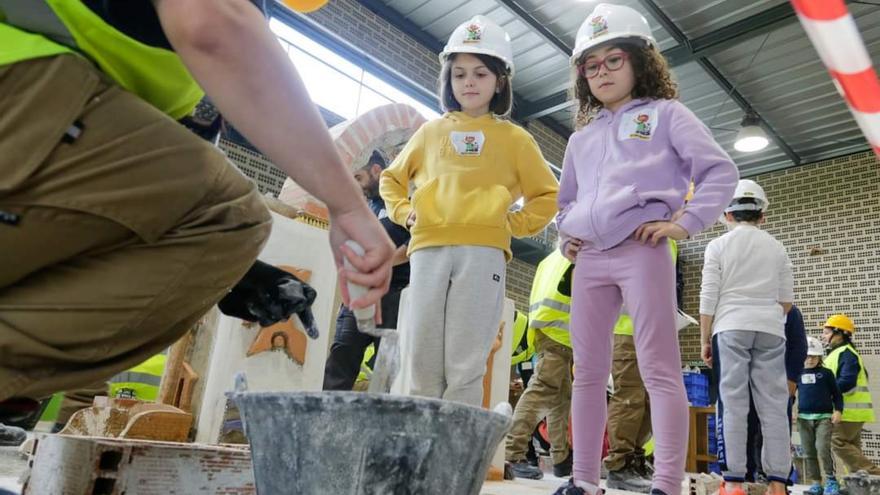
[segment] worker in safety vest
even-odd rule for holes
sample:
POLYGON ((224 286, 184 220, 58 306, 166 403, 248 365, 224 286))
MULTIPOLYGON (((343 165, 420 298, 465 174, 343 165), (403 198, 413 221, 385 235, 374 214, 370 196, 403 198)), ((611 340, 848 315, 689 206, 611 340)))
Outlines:
POLYGON ((561 477, 570 475, 572 458, 568 437, 569 415, 571 395, 573 357, 569 332, 572 264, 557 249, 538 264, 531 291, 528 324, 528 332, 534 332, 533 342, 537 357, 537 365, 525 391, 516 406, 512 428, 507 438, 506 449, 506 458, 514 475, 521 478, 538 479, 544 476, 539 468, 530 464, 526 459, 526 452, 535 427, 543 417, 547 416, 551 447, 551 456, 554 466, 554 474, 561 477))
POLYGON ((871 395, 868 386, 868 374, 863 361, 852 341, 856 329, 853 321, 844 314, 836 314, 829 317, 823 326, 822 339, 830 350, 823 365, 834 373, 838 387, 844 397, 844 408, 841 422, 832 426, 832 451, 843 463, 848 473, 864 470, 873 475, 880 475, 880 467, 875 465, 863 454, 861 446, 861 433, 865 423, 873 423, 875 419, 871 395))
MULTIPOLYGON (((0 423, 12 423, 39 410, 41 397, 106 379, 143 361, 173 343, 244 276, 267 240, 272 219, 255 185, 231 165, 223 153, 179 124, 207 92, 221 113, 275 164, 329 207, 331 247, 340 270, 346 254, 360 273, 340 272, 341 277, 371 289, 352 305, 359 308, 376 303, 388 287, 393 248, 337 152, 324 123, 289 58, 270 29, 260 0, 168 0, 109 2, 71 0, 0 0, 0 248, 4 261, 0 285, 0 423), (362 244, 367 253, 360 257, 342 247, 347 238, 362 244)), ((0 427, 0 445, 24 441, 24 431, 0 427)), ((290 5, 315 1, 287 0, 290 5)))

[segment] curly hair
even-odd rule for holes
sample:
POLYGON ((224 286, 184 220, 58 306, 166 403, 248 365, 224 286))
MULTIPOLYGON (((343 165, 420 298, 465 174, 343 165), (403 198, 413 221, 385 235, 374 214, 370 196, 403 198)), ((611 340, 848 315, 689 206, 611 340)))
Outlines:
MULTIPOLYGON (((677 84, 672 79, 667 60, 663 56, 654 46, 625 43, 621 43, 616 46, 628 54, 633 67, 635 84, 631 94, 633 98, 673 99, 678 97, 678 91, 677 84)), ((580 75, 577 69, 586 59, 589 52, 585 51, 578 59, 573 70, 574 83, 571 96, 578 101, 578 109, 575 119, 575 129, 579 130, 591 122, 603 105, 590 91, 588 80, 580 75)))

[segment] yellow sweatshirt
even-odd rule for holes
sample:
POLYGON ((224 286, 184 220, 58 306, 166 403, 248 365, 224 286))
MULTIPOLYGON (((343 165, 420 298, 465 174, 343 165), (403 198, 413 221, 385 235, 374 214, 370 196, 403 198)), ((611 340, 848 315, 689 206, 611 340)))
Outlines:
POLYGON ((475 245, 495 247, 504 250, 507 259, 511 259, 510 236, 523 237, 541 232, 556 214, 558 183, 533 137, 521 127, 490 114, 474 118, 462 112, 452 112, 422 126, 412 137, 390 167, 383 172, 380 182, 380 193, 394 222, 404 226, 411 211, 416 211, 416 222, 411 229, 410 253, 422 248, 451 245, 475 245), (508 211, 521 197, 525 199, 523 208, 515 212, 508 211), (409 198, 410 184, 415 185, 415 192, 409 198))

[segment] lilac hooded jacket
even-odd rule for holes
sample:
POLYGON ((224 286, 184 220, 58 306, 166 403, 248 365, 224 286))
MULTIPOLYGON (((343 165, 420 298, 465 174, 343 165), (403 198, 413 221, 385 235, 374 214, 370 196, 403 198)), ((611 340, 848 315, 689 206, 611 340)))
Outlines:
POLYGON ((644 222, 667 220, 683 206, 691 178, 696 182, 694 196, 676 223, 693 236, 714 223, 731 200, 739 177, 736 167, 729 156, 715 141, 708 129, 693 113, 677 100, 638 99, 627 103, 615 112, 603 109, 592 122, 570 137, 565 154, 558 198, 559 212, 557 219, 563 250, 569 238, 578 238, 601 250, 611 249, 629 237, 644 222))

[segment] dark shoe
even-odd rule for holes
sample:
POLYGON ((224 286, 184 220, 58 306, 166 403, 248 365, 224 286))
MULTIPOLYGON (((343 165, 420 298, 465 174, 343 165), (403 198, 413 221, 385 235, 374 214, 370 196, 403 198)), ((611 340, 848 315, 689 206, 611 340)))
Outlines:
POLYGON ((571 476, 572 472, 573 452, 569 450, 569 453, 565 460, 559 463, 553 465, 553 473, 555 477, 563 478, 571 476))
POLYGON ((634 469, 642 475, 645 479, 652 480, 654 473, 654 468, 652 464, 644 457, 639 457, 634 460, 634 469))
POLYGON ((645 479, 631 464, 627 464, 624 468, 616 471, 609 471, 606 483, 607 488, 612 489, 622 490, 640 493, 650 493, 652 484, 650 479, 645 479))
POLYGON ((41 401, 25 398, 14 397, 0 402, 0 423, 10 426, 15 426, 27 430, 31 430, 37 424, 45 406, 41 401))
MULTIPOLYGON (((579 487, 575 485, 571 477, 566 484, 558 488, 552 495, 587 495, 587 493, 584 489, 579 487)), ((599 494, 603 493, 600 489, 599 494)))
POLYGON ((530 479, 539 480, 543 478, 543 472, 537 467, 533 466, 524 459, 516 462, 510 462, 510 468, 513 474, 517 478, 530 479))
POLYGON ((653 489, 650 491, 650 495, 667 495, 666 493, 661 490, 657 489, 653 489))
POLYGON ((12 426, 7 426, 1 423, 0 424, 0 446, 12 447, 16 447, 22 444, 27 438, 27 434, 24 429, 12 426))
POLYGON ((539 467, 539 460, 533 443, 531 439, 528 444, 528 449, 526 453, 526 459, 531 466, 539 467))

